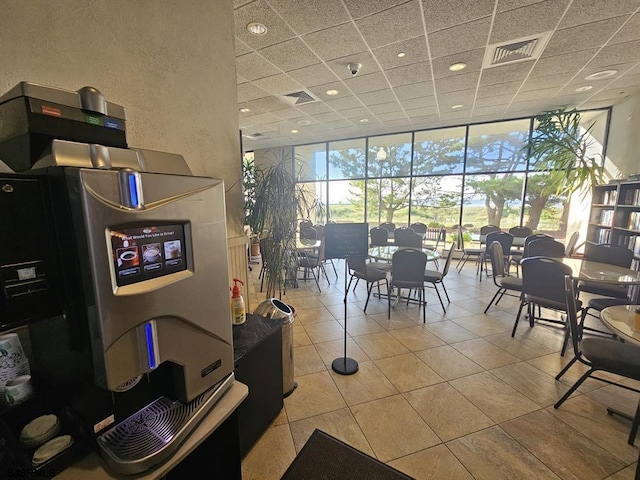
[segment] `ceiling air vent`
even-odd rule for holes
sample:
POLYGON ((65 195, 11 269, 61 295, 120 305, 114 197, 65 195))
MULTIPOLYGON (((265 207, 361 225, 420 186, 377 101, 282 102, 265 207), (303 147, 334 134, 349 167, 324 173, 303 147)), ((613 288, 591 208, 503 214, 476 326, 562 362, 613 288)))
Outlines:
POLYGON ((532 60, 539 58, 547 43, 550 37, 551 32, 546 32, 536 35, 491 45, 486 48, 483 67, 488 68, 525 61, 532 60))
POLYGON ((319 101, 309 91, 304 90, 283 94, 281 96, 282 100, 292 105, 296 106, 304 104, 319 101))
POLYGON ((264 134, 260 133, 255 133, 251 134, 246 134, 243 136, 249 139, 259 139, 265 136, 264 134))

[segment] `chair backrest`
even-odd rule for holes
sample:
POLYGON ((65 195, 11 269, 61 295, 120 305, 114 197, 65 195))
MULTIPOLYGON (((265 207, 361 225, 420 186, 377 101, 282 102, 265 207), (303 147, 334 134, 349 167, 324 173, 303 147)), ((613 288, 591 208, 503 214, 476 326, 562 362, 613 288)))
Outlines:
POLYGON ((537 240, 544 239, 553 240, 553 237, 550 236, 546 234, 532 234, 534 235, 527 236, 524 241, 523 252, 523 257, 531 256, 529 255, 528 254, 528 245, 532 242, 537 240))
POLYGON ((555 259, 546 257, 528 257, 521 260, 522 278, 522 290, 524 295, 536 297, 551 301, 560 305, 564 305, 566 300, 564 293, 564 277, 567 275, 572 276, 572 268, 555 259))
POLYGON ((480 228, 480 234, 481 236, 485 236, 493 232, 497 232, 501 231, 501 227, 494 225, 485 225, 480 228))
POLYGON ((530 242, 528 245, 528 256, 532 257, 535 256, 542 256, 556 258, 561 258, 565 256, 565 246, 561 243, 555 240, 543 238, 530 242))
POLYGON ((398 246, 411 247, 420 248, 422 245, 422 236, 415 233, 412 229, 405 227, 401 228, 397 228, 394 232, 394 244, 398 246))
POLYGON ((580 352, 579 340, 581 335, 580 327, 578 323, 577 314, 576 298, 573 279, 568 274, 564 278, 564 286, 567 322, 569 323, 572 345, 574 352, 574 356, 579 356, 580 352))
POLYGON ((416 222, 409 225, 409 228, 413 229, 415 233, 421 234, 425 234, 427 231, 427 225, 421 222, 416 222))
POLYGON ((325 230, 325 226, 320 224, 318 224, 313 227, 316 231, 316 237, 317 239, 321 239, 324 238, 325 230))
POLYGON ((358 273, 362 275, 366 276, 367 271, 366 266, 366 257, 362 256, 348 256, 346 257, 348 269, 358 273))
POLYGON ((489 256, 489 250, 491 242, 497 241, 501 244, 503 252, 508 255, 511 249, 513 241, 513 235, 506 232, 496 231, 489 233, 486 237, 486 252, 489 256))
POLYGON ((406 248, 395 251, 392 257, 391 282, 397 286, 404 286, 404 288, 419 287, 423 286, 424 282, 424 273, 426 268, 427 256, 421 249, 410 248, 406 248))
POLYGON ((515 237, 520 238, 525 238, 533 234, 533 230, 529 227, 523 226, 517 226, 509 229, 508 233, 509 233, 515 237))
POLYGON ((454 248, 455 248, 455 243, 452 242, 449 249, 445 262, 442 272, 442 278, 443 278, 447 275, 452 260, 454 248))
POLYGON ((370 229, 370 238, 372 246, 384 246, 388 245, 388 238, 389 232, 384 228, 378 227, 374 227, 370 229))
POLYGON ((579 232, 578 231, 574 231, 567 242, 565 248, 565 256, 568 257, 572 256, 576 247, 579 236, 579 232))
POLYGON ((600 244, 596 245, 590 245, 585 249, 584 260, 593 261, 618 266, 626 268, 630 268, 633 258, 633 251, 623 247, 604 244, 600 244))
POLYGON ((504 252, 501 243, 498 241, 493 241, 489 245, 490 259, 491 257, 492 273, 494 279, 499 276, 505 276, 505 265, 504 252))
POLYGON ((305 239, 316 240, 318 237, 317 231, 314 227, 308 226, 301 226, 300 231, 300 237, 301 239, 305 239))
POLYGON ((390 232, 394 232, 395 228, 396 230, 396 226, 394 223, 388 222, 384 222, 380 224, 379 227, 384 228, 390 232))

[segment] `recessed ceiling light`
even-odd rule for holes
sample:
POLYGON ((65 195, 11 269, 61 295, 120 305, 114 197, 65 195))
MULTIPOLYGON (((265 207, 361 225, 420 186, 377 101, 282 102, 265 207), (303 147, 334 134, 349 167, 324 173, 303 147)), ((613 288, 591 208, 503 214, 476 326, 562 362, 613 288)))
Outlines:
POLYGON ((327 95, 332 96, 338 95, 339 91, 334 89, 329 89, 331 90, 327 90, 326 93, 327 95))
POLYGON ((398 58, 402 58, 405 57, 406 53, 404 52, 399 52, 397 55, 398 58))
POLYGON ((291 133, 295 134, 299 132, 297 129, 293 129, 292 128, 291 133))
POLYGON ((585 77, 585 80, 596 80, 608 78, 613 76, 617 74, 619 72, 616 70, 604 70, 606 71, 597 72, 592 74, 585 77))
POLYGON ((459 109, 465 106, 462 104, 455 104, 457 105, 453 105, 452 104, 451 109, 459 109))
POLYGON ((358 121, 361 123, 368 123, 369 121, 369 119, 367 118, 363 118, 358 121))
POLYGON ((246 27, 249 32, 255 35, 264 35, 267 31, 267 27, 263 24, 256 22, 251 22, 246 27))
POLYGON ((456 63, 455 63, 449 66, 449 70, 454 72, 463 70, 464 69, 467 67, 466 63, 460 62, 456 63))
POLYGON ((575 89, 576 92, 585 92, 590 90, 594 87, 590 85, 586 85, 575 89))
POLYGON ((239 111, 242 113, 246 113, 250 112, 250 109, 248 108, 241 108, 239 111))
POLYGON ((296 123, 301 126, 306 126, 311 124, 311 121, 306 119, 300 119, 302 120, 298 120, 296 123))

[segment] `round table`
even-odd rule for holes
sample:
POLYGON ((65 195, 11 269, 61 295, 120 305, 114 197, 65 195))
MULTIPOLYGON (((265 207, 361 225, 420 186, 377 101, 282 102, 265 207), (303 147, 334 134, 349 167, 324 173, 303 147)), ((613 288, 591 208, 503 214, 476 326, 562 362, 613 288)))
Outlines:
POLYGON ((634 321, 635 311, 640 305, 621 305, 604 308, 599 315, 603 323, 621 338, 628 342, 640 345, 640 331, 634 329, 634 321))
MULTIPOLYGON (((412 247, 403 247, 391 245, 385 246, 378 246, 370 247, 368 250, 369 257, 378 260, 386 261, 390 262, 394 253, 398 250, 412 247)), ((441 258, 438 252, 428 248, 422 248, 422 250, 427 256, 427 262, 431 261, 435 261, 441 258)))

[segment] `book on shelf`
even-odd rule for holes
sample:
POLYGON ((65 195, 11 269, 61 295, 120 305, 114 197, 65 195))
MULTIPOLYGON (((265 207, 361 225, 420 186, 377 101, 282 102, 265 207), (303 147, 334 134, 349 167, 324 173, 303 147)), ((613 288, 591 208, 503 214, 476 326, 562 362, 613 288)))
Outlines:
POLYGON ((640 206, 640 189, 630 189, 626 191, 624 201, 624 205, 633 206, 640 206))
POLYGON ((640 230, 640 212, 632 212, 629 214, 628 229, 635 230, 640 230))
POLYGON ((597 229, 595 237, 596 243, 602 244, 606 244, 610 243, 611 233, 611 231, 606 229, 597 229))

